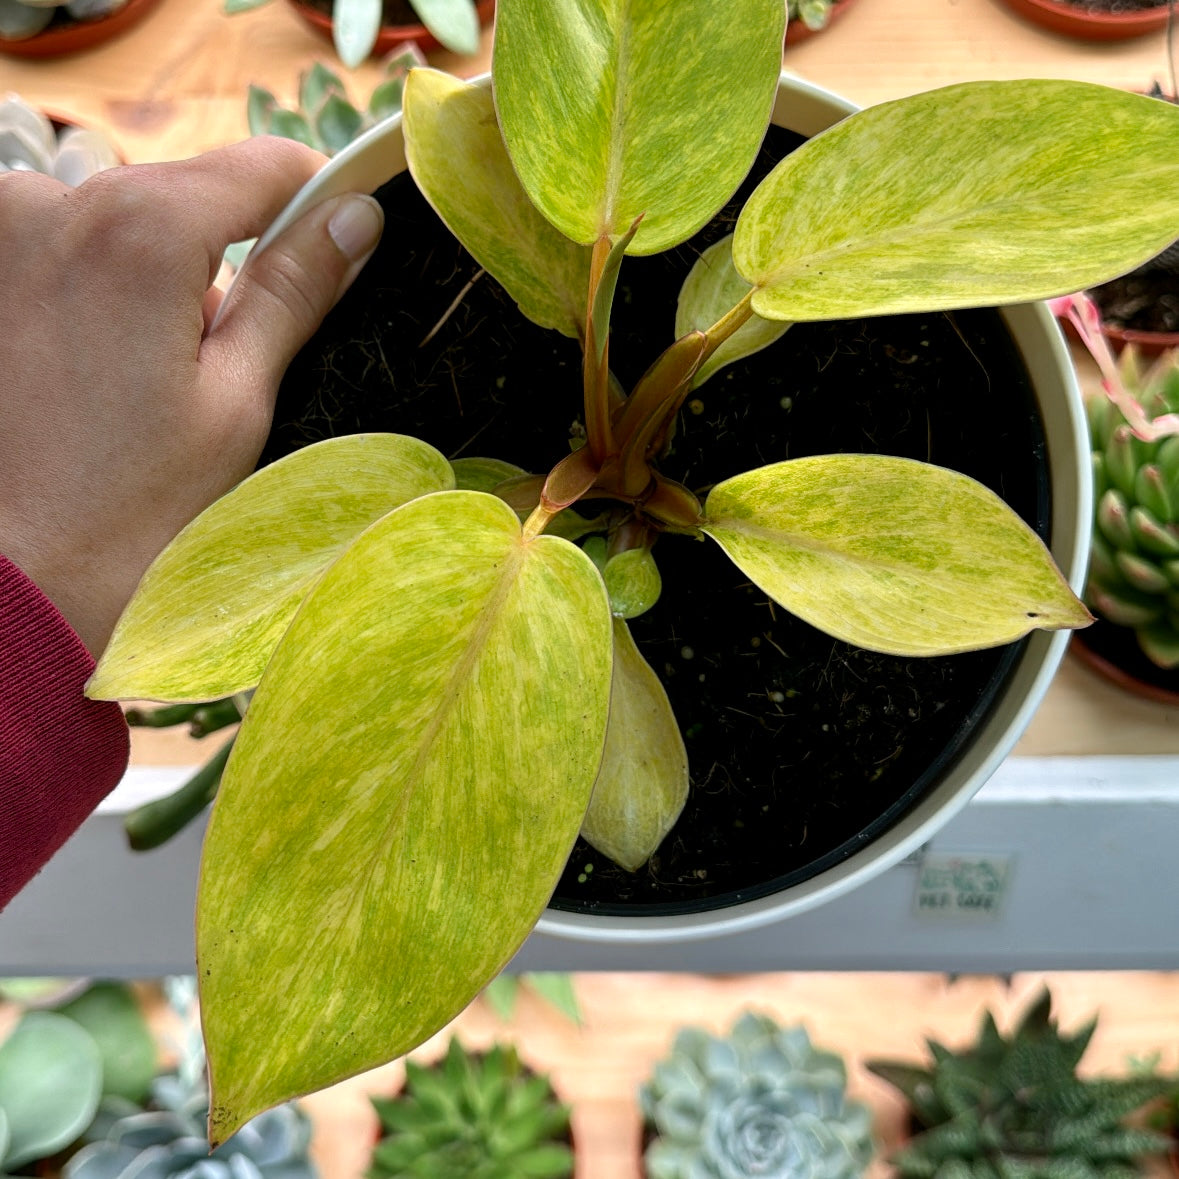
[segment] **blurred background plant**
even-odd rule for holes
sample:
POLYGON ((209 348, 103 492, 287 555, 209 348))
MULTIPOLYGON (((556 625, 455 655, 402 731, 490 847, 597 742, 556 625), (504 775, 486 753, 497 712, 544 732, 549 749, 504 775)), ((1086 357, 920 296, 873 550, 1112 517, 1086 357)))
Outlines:
POLYGON ((1001 1035, 990 1012, 984 1015, 976 1042, 957 1053, 932 1040, 926 1041, 932 1061, 927 1065, 881 1060, 867 1061, 869 1070, 897 1088, 907 1100, 917 1134, 891 1159, 902 1179, 1102 1179, 1127 1179, 1140 1173, 1144 1158, 1168 1151, 1167 1136, 1126 1121, 1165 1094, 1175 1082, 1155 1076, 1085 1079, 1076 1073, 1097 1024, 1094 1018, 1073 1035, 1061 1035, 1051 1014, 1051 996, 1046 988, 1025 1011, 1010 1036, 1001 1035))
MULTIPOLYGON (((445 48, 457 54, 468 55, 475 53, 480 45, 480 24, 474 0, 332 0, 331 7, 333 42, 340 57, 346 66, 354 69, 372 53, 382 26, 420 23, 445 48)), ((225 0, 225 12, 232 14, 257 8, 270 0, 225 0)))
POLYGON ((66 18, 76 21, 90 21, 100 19, 111 14, 124 6, 129 0, 29 0, 0 0, 0 37, 15 40, 27 39, 44 31, 56 19, 66 18))
MULTIPOLYGON (((68 125, 57 127, 45 113, 13 93, 8 93, 0 102, 0 173, 12 170, 36 171, 51 176, 75 188, 97 172, 121 164, 119 154, 106 136, 95 129, 68 125)), ((5 35, 3 29, 3 5, 11 0, 0 0, 0 35, 5 35)))
POLYGON ((486 1052, 469 1052, 453 1037, 443 1060, 423 1066, 407 1058, 404 1088, 396 1097, 371 1099, 381 1121, 382 1136, 373 1153, 369 1179, 563 1179, 573 1174, 574 1156, 569 1133, 569 1108, 558 1100, 548 1079, 525 1068, 513 1046, 495 1045, 486 1052))
POLYGON ((738 1019, 727 1037, 712 1036, 699 1027, 683 1028, 677 1033, 670 1056, 656 1064, 652 1077, 639 1091, 640 1107, 651 1139, 643 1157, 648 1179, 743 1179, 755 1175, 771 1179, 857 1179, 872 1158, 871 1113, 866 1106, 846 1099, 846 1069, 839 1055, 814 1049, 803 1027, 782 1027, 766 1014, 746 1013, 738 1019))

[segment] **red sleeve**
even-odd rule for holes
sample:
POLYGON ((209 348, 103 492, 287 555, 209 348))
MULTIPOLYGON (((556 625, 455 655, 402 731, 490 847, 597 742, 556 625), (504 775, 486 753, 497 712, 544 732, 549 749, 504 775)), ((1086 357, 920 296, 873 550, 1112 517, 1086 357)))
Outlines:
POLYGON ((86 700, 82 688, 96 665, 82 642, 55 607, 15 565, 0 555, 0 910, 30 880, 119 781, 128 763, 129 733, 118 704, 86 700))

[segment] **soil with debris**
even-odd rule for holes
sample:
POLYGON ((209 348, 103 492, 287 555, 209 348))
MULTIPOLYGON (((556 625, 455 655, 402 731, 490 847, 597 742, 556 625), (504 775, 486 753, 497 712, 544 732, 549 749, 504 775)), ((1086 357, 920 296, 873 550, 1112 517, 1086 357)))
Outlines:
MULTIPOLYGON (((681 724, 692 767, 692 796, 676 828, 644 869, 626 874, 579 840, 552 903, 558 907, 653 913, 754 897, 807 877, 853 853, 909 810, 955 759, 1011 670, 1019 647, 926 660, 879 656, 831 639, 770 603, 711 542, 666 535, 654 548, 665 586, 657 607, 631 624, 639 646, 662 680, 681 724)), ((291 368, 282 388, 267 460, 322 437, 364 430, 392 430, 424 437, 449 456, 493 456, 541 473, 562 457, 582 424, 578 344, 532 324, 447 232, 405 175, 380 190, 388 221, 380 251, 291 368)), ((816 453, 865 451, 913 457, 962 470, 994 489, 1043 534, 1049 514, 1043 438, 1026 372, 995 311, 974 311, 794 326, 770 349, 726 369, 702 386, 684 408, 664 472, 698 490, 759 464, 816 453)), ((755 181, 750 179, 724 212, 689 243, 662 256, 626 259, 615 304, 611 365, 628 388, 672 337, 676 294, 697 253, 728 231, 755 181)), ((799 139, 773 127, 751 176, 760 179, 799 139)))

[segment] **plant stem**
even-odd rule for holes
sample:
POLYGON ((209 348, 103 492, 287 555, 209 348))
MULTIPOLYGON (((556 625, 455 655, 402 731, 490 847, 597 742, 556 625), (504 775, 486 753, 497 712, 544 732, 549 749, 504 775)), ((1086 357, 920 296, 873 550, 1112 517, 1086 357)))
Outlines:
POLYGON ((589 286, 587 301, 587 318, 583 365, 583 396, 587 445, 596 460, 600 463, 613 449, 613 434, 610 419, 610 395, 608 339, 598 342, 594 311, 597 294, 611 250, 611 242, 606 235, 594 242, 591 259, 589 286))

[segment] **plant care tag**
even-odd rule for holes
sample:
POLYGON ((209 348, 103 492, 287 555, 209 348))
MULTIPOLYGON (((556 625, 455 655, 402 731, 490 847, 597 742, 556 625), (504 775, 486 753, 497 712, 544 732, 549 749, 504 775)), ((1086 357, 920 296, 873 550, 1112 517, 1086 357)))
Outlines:
POLYGON ((919 861, 918 878, 914 898, 914 913, 919 917, 967 919, 995 919, 1001 914, 1012 874, 1012 856, 1004 854, 978 853, 951 853, 938 851, 925 853, 919 861))

